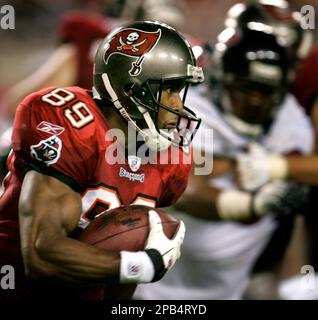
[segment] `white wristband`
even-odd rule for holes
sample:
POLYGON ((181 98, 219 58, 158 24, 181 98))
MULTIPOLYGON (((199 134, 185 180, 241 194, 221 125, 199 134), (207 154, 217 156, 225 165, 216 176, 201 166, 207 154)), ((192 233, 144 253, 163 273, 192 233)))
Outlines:
POLYGON ((155 271, 153 264, 148 254, 144 251, 133 252, 125 251, 120 252, 121 257, 120 268, 120 283, 147 283, 152 281, 154 277, 155 271))
POLYGON ((252 196, 249 193, 236 190, 223 190, 219 195, 216 201, 216 206, 218 211, 218 215, 224 220, 231 219, 238 219, 238 220, 250 217, 251 213, 252 196))
POLYGON ((271 158, 271 176, 273 180, 278 179, 284 179, 287 177, 288 173, 288 164, 287 160, 283 157, 278 155, 272 155, 271 158))

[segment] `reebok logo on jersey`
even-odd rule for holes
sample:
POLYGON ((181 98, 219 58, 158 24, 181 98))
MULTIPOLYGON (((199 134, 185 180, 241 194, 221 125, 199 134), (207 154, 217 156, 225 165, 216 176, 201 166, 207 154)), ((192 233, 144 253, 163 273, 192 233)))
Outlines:
POLYGON ((142 183, 143 183, 145 178, 145 174, 137 174, 126 171, 125 169, 121 167, 119 172, 119 176, 124 178, 128 178, 131 181, 138 181, 142 183))
POLYGON ((57 162, 61 155, 62 143, 61 139, 55 135, 47 139, 43 140, 41 140, 38 144, 30 146, 31 152, 31 157, 42 162, 43 162, 49 166, 50 165, 57 162))
POLYGON ((44 121, 43 121, 37 125, 36 129, 50 134, 57 135, 61 134, 65 130, 63 127, 44 121))

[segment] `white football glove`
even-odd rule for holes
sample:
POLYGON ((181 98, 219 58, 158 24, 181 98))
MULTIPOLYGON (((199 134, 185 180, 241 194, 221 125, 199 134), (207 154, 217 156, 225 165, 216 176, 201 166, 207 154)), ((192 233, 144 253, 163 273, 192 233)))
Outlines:
POLYGON ((242 153, 237 156, 238 172, 238 176, 239 182, 241 186, 244 190, 250 191, 254 191, 256 190, 266 183, 272 180, 283 179, 287 176, 288 167, 287 162, 282 156, 270 152, 258 144, 252 143, 249 147, 249 151, 246 153, 242 153))
POLYGON ((163 276, 175 263, 180 256, 180 250, 185 234, 185 225, 181 220, 179 227, 174 236, 173 239, 169 239, 164 233, 161 220, 158 214, 153 210, 148 210, 150 231, 145 246, 145 251, 133 252, 125 251, 121 251, 120 278, 120 283, 143 283, 152 282, 160 280, 163 276))
POLYGON ((303 208, 306 202, 308 189, 304 186, 294 183, 288 183, 281 180, 277 180, 272 182, 268 183, 263 186, 255 193, 244 191, 230 189, 222 191, 217 198, 216 205, 218 212, 220 218, 224 220, 243 220, 255 217, 259 218, 269 213, 288 215, 294 213, 303 208))
POLYGON ((156 270, 155 275, 154 281, 159 280, 164 274, 168 270, 174 265, 176 261, 180 256, 180 249, 184 239, 185 231, 185 224, 181 221, 178 229, 173 238, 174 239, 169 239, 164 233, 161 220, 159 216, 154 210, 150 210, 148 214, 149 214, 149 218, 150 230, 146 244, 146 251, 152 259, 156 270), (156 252, 160 253, 160 257, 158 255, 156 252), (158 261, 159 257, 162 261, 158 261))

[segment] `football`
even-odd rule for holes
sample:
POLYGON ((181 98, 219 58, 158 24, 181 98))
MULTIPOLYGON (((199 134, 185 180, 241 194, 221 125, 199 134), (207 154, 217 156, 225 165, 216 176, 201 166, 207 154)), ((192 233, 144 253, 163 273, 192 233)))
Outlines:
MULTIPOLYGON (((79 239, 84 242, 105 250, 116 251, 126 250, 129 251, 135 251, 144 250, 146 241, 149 233, 148 210, 155 210, 159 215, 162 221, 163 229, 167 237, 172 238, 178 227, 179 223, 178 221, 161 209, 140 205, 129 205, 103 212, 96 217, 81 233, 79 239)), ((131 299, 136 288, 137 284, 104 284, 104 300, 124 300, 131 299)))
POLYGON ((178 227, 179 222, 174 218, 161 209, 140 205, 129 205, 102 212, 89 224, 87 228, 82 231, 79 239, 96 247, 111 251, 122 251, 120 250, 135 251, 144 250, 145 244, 149 233, 148 210, 155 210, 161 218, 163 229, 167 237, 172 238, 178 227))

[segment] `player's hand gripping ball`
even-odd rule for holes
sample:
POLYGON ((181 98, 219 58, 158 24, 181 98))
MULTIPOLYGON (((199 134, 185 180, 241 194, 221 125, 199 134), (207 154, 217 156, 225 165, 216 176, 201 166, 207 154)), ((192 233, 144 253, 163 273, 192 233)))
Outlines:
MULTIPOLYGON (((177 230, 180 222, 161 209, 140 205, 130 205, 128 206, 122 206, 111 210, 105 211, 100 214, 89 224, 87 228, 82 231, 79 239, 96 247, 109 251, 119 251, 123 250, 130 251, 141 251, 145 249, 145 245, 149 234, 149 220, 148 211, 152 210, 156 211, 161 219, 164 233, 167 237, 171 239, 177 230)), ((119 284, 117 285, 105 285, 105 294, 107 299, 130 299, 137 285, 119 284)))

